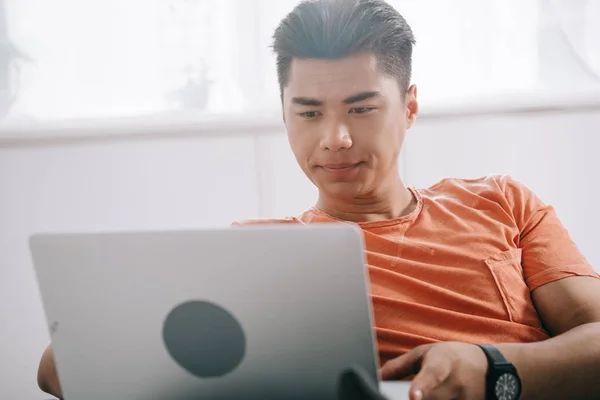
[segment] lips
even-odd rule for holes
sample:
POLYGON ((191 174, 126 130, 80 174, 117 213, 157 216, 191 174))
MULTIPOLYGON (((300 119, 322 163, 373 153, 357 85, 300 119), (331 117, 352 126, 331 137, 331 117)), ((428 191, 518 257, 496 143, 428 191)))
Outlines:
POLYGON ((360 163, 336 163, 326 164, 320 165, 321 168, 328 172, 336 172, 338 173, 348 171, 360 165, 362 163, 358 162, 360 163))

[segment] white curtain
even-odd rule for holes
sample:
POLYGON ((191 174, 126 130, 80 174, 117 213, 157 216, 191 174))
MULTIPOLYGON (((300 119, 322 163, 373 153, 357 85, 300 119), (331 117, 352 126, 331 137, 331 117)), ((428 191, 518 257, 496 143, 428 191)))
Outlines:
MULTIPOLYGON (((9 114, 10 119, 47 119, 140 115, 161 112, 228 113, 251 114, 277 111, 279 101, 273 56, 269 48, 272 33, 280 19, 297 4, 296 0, 5 0, 9 38, 30 60, 18 60, 17 100, 9 114)), ((413 28, 417 41, 414 57, 413 76, 423 103, 449 103, 482 97, 507 97, 518 93, 600 90, 600 0, 390 0, 413 28)))

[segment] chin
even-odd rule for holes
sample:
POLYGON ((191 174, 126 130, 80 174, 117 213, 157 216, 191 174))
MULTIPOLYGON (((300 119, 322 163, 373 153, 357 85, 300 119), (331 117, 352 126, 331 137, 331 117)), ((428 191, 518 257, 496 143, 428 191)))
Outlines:
POLYGON ((337 182, 335 183, 329 183, 322 185, 317 185, 320 192, 324 193, 328 196, 339 199, 353 199, 360 196, 362 192, 363 185, 358 182, 337 182))

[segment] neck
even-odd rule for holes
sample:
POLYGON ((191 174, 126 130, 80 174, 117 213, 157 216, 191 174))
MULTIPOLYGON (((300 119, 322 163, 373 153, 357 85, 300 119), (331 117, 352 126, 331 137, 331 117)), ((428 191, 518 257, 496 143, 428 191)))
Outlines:
POLYGON ((401 217, 410 213, 415 209, 417 202, 412 193, 405 185, 399 177, 385 188, 368 196, 349 199, 339 199, 321 192, 320 191, 317 203, 317 207, 324 212, 338 219, 353 222, 371 222, 388 220, 401 217))

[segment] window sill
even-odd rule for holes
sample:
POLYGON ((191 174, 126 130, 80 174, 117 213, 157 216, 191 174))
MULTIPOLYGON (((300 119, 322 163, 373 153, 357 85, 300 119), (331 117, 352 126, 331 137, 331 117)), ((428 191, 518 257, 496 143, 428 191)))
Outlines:
MULTIPOLYGON (((0 128, 0 148, 15 147, 32 147, 97 142, 106 142, 157 139, 161 140, 178 138, 199 137, 213 138, 234 137, 255 137, 284 133, 284 127, 279 111, 261 114, 214 115, 210 116, 187 113, 157 114, 149 116, 55 121, 5 121, 0 128)), ((572 94, 525 94, 496 96, 495 98, 479 98, 468 101, 458 101, 438 103, 421 104, 419 120, 433 120, 498 115, 559 113, 578 112, 594 110, 600 111, 600 91, 586 93, 572 94)))

